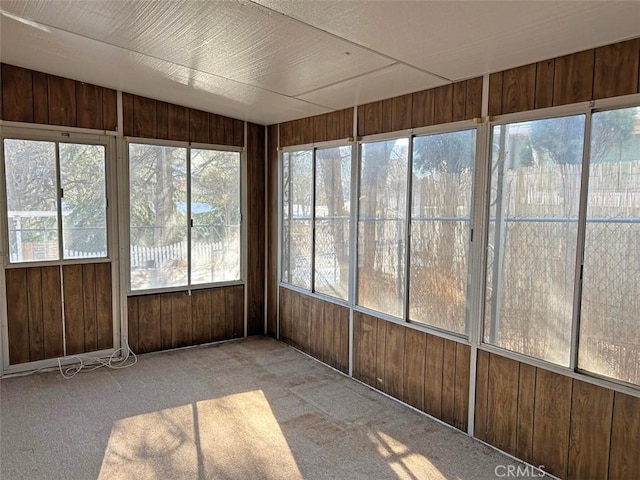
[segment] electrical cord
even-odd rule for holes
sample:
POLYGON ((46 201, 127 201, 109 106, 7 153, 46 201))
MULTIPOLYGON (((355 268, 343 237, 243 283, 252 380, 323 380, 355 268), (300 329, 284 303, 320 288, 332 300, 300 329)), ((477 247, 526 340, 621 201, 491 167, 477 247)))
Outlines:
POLYGON ((121 369, 131 367, 137 363, 137 355, 130 349, 128 343, 127 345, 116 350, 108 358, 90 357, 78 355, 71 356, 65 358, 70 358, 77 359, 79 363, 65 368, 63 368, 59 357, 58 360, 58 365, 61 375, 66 379, 70 379, 81 372, 90 372, 102 367, 106 367, 110 369, 121 369), (120 352, 126 352, 124 358, 118 358, 120 352), (134 361, 127 362, 131 357, 134 361))

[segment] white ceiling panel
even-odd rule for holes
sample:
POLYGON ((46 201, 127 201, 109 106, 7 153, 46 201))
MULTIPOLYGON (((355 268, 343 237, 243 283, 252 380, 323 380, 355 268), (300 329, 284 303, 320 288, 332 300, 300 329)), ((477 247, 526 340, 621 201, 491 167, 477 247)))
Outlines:
POLYGON ((329 109, 300 100, 279 95, 248 85, 210 74, 194 71, 188 68, 88 39, 49 27, 19 21, 0 14, 0 29, 2 36, 1 61, 7 63, 150 97, 190 107, 214 112, 263 124, 273 123, 316 114, 327 113, 329 109))
POLYGON ((285 95, 292 96, 380 68, 394 62, 376 53, 358 47, 319 30, 310 28, 298 22, 250 3, 235 1, 209 2, 188 0, 184 1, 77 1, 2 1, 2 9, 21 17, 92 39, 203 72, 210 73, 285 95))
POLYGON ((265 6, 406 63, 453 80, 468 78, 635 37, 640 35, 640 1, 425 1, 310 0, 302 2, 295 0, 256 0, 265 6))
POLYGON ((363 76, 299 96, 303 100, 328 106, 334 109, 340 109, 409 93, 442 85, 448 82, 440 78, 432 76, 403 65, 397 64, 363 76))

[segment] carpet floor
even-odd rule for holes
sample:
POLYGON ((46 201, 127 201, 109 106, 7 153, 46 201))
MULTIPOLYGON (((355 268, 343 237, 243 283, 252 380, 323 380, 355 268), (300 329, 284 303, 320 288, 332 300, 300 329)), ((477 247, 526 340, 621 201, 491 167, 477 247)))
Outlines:
POLYGON ((118 370, 101 369, 66 380, 57 371, 4 379, 0 383, 0 477, 4 480, 73 479, 368 479, 494 479, 516 461, 331 369, 280 342, 264 338, 251 338, 239 341, 141 356, 134 367, 118 370))

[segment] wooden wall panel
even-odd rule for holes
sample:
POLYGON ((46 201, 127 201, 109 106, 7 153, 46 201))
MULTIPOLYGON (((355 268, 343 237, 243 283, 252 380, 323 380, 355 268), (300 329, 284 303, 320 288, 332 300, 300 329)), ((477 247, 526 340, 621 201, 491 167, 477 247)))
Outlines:
POLYGON ((290 290, 285 288, 279 287, 279 303, 280 301, 279 310, 279 339, 286 343, 289 343, 289 334, 288 329, 291 322, 291 309, 290 290))
POLYGON ((157 129, 156 108, 157 104, 155 100, 146 97, 134 96, 133 99, 133 137, 157 138, 157 129))
POLYGON ((582 52, 557 58, 555 59, 554 90, 553 102, 554 106, 592 100, 594 71, 594 50, 588 50, 582 52))
POLYGON ((323 114, 312 117, 313 127, 313 142, 323 142, 327 140, 327 126, 328 114, 323 114))
POLYGON ((533 436, 536 377, 536 367, 522 363, 520 363, 519 368, 518 399, 517 398, 518 410, 517 427, 516 450, 516 456, 527 462, 532 463, 533 436))
POLYGON ((455 415, 455 397, 456 353, 456 342, 444 338, 443 357, 443 370, 442 393, 442 414, 441 419, 447 423, 454 425, 455 415))
POLYGON ((412 94, 409 94, 392 98, 391 127, 392 131, 404 130, 411 128, 412 120, 412 94))
POLYGON ((434 89, 428 89, 413 94, 412 103, 412 128, 417 128, 425 126, 429 126, 434 124, 434 108, 435 94, 434 89))
POLYGON ((211 332, 211 341, 221 341, 227 339, 226 330, 226 318, 227 314, 225 296, 226 298, 225 288, 215 288, 210 290, 209 289, 211 301, 211 318, 210 320, 211 324, 210 328, 211 332))
POLYGON ((144 295, 137 298, 138 308, 138 348, 136 353, 146 353, 161 350, 162 339, 161 330, 161 304, 160 295, 144 295))
POLYGON ((41 267, 43 309, 43 320, 44 346, 45 358, 55 358, 64 355, 63 336, 62 308, 60 268, 56 266, 41 267))
POLYGON ((227 320, 226 329, 227 339, 244 337, 244 288, 242 285, 225 287, 225 298, 226 320, 227 320))
POLYGON ((127 93, 122 93, 123 113, 123 136, 134 136, 134 96, 127 93))
POLYGON ((27 277, 27 268, 21 268, 19 269, 10 269, 6 270, 6 292, 7 298, 8 332, 9 356, 11 364, 17 364, 30 361, 29 319, 27 277))
POLYGON ((194 109, 190 109, 189 120, 189 141, 197 143, 210 143, 209 113, 194 109))
POLYGON ((483 81, 483 77, 477 77, 466 81, 466 94, 465 117, 467 119, 481 118, 482 114, 482 103, 483 81))
POLYGON ((354 312, 354 321, 359 323, 360 337, 354 339, 354 344, 357 343, 357 356, 356 361, 358 366, 357 369, 359 375, 358 379, 367 384, 373 387, 377 387, 376 376, 376 358, 377 336, 377 321, 374 317, 358 312, 354 312))
POLYGON ((172 348, 172 316, 171 295, 160 295, 160 304, 161 308, 160 315, 161 346, 162 349, 168 349, 172 348))
POLYGON ((434 123, 439 124, 451 122, 453 119, 453 85, 451 84, 450 84, 435 88, 434 96, 435 94, 434 103, 434 123))
POLYGON ((487 418, 486 441, 502 450, 513 455, 516 451, 516 433, 517 423, 519 366, 518 362, 501 356, 492 354, 490 358, 489 367, 487 403, 488 407, 487 418))
POLYGON ((84 128, 97 129, 101 130, 104 129, 103 118, 103 88, 94 85, 76 81, 77 127, 84 128))
POLYGON ((277 337, 278 285, 278 196, 278 156, 277 152, 278 132, 278 125, 270 125, 267 130, 267 164, 266 173, 268 177, 267 186, 267 218, 268 232, 266 240, 267 246, 266 306, 267 314, 267 334, 273 338, 277 337))
POLYGON ((424 410, 424 393, 425 371, 426 349, 427 334, 411 328, 407 328, 406 333, 404 357, 404 379, 403 383, 404 389, 402 400, 407 403, 421 410, 424 410))
POLYGON ((536 63, 535 96, 535 109, 551 107, 553 104, 553 87, 555 71, 555 60, 553 59, 536 63))
POLYGON ((593 98, 598 99, 631 94, 638 92, 640 52, 640 38, 595 49, 594 82, 593 98))
POLYGON ((41 360, 45 358, 44 353, 44 334, 43 311, 42 286, 42 274, 40 268, 29 268, 27 271, 27 289, 29 322, 28 326, 29 336, 29 355, 30 361, 41 360))
POLYGON ((393 105, 395 98, 389 98, 381 101, 382 103, 382 116, 381 120, 382 124, 382 133, 388 132, 392 132, 394 130, 392 121, 393 119, 393 105))
POLYGON ((466 107, 466 96, 467 84, 466 80, 461 82, 457 82, 453 84, 452 107, 452 121, 461 121, 465 119, 466 113, 465 111, 466 107))
POLYGON ((189 108, 172 104, 168 104, 168 140, 188 142, 189 140, 189 108))
POLYGON ((491 74, 489 78, 488 111, 489 116, 496 116, 502 114, 503 83, 503 72, 497 72, 491 74))
POLYGON ((324 326, 325 304, 329 305, 328 303, 316 298, 310 298, 311 303, 310 310, 311 308, 309 337, 310 341, 308 351, 310 355, 326 363, 323 349, 324 343, 324 326))
POLYGON ((118 127, 117 120, 117 91, 103 87, 102 93, 103 105, 102 112, 103 110, 103 129, 110 131, 116 131, 118 127))
POLYGON ((375 368, 374 373, 375 380, 374 384, 375 388, 385 392, 387 380, 386 381, 385 362, 385 358, 387 334, 387 328, 388 322, 374 317, 376 324, 375 368))
POLYGON ((232 286, 193 290, 190 295, 186 292, 161 293, 129 297, 127 301, 130 346, 135 353, 144 353, 237 338, 244 336, 244 286, 232 286))
POLYGON ((383 113, 383 102, 381 101, 358 106, 358 136, 363 136, 383 133, 383 125, 382 121, 383 113))
POLYGON ((533 447, 532 454, 534 465, 544 465, 546 471, 561 478, 566 478, 567 474, 571 402, 572 380, 568 377, 544 370, 537 368, 535 403, 533 447))
POLYGON ((266 261, 264 252, 265 240, 265 224, 266 220, 265 209, 266 200, 265 181, 266 170, 265 165, 265 127, 250 122, 247 126, 247 171, 246 175, 247 183, 246 187, 247 195, 247 280, 246 284, 247 292, 247 335, 264 334, 264 317, 265 307, 264 288, 266 261))
POLYGON ((503 71, 502 96, 502 114, 506 114, 534 109, 535 104, 536 78, 536 64, 527 65, 503 71))
POLYGON ((640 445, 640 398, 616 392, 614 398, 609 466, 609 476, 610 480, 621 479, 640 479, 640 455, 638 455, 638 445, 640 445))
POLYGON ((76 82, 70 79, 49 75, 48 80, 49 116, 50 123, 54 125, 69 126, 77 126, 76 95, 76 82))
POLYGON ((387 322, 385 349, 384 365, 385 373, 385 392, 394 397, 399 399, 403 399, 404 389, 404 364, 405 342, 405 327, 401 325, 391 322, 387 322))
POLYGON ((425 412, 437 418, 442 418, 442 397, 443 375, 444 347, 444 339, 433 335, 427 334, 427 352, 425 372, 425 400, 424 402, 425 412))
POLYGON ((156 120, 157 138, 165 140, 169 138, 168 133, 168 126, 169 122, 168 117, 168 103, 159 101, 156 101, 156 120))
POLYGON ((335 327, 334 336, 334 344, 336 362, 333 366, 344 373, 348 373, 349 369, 349 311, 346 307, 335 304, 333 304, 334 323, 335 327))
POLYGON ((454 417, 453 426, 463 431, 467 431, 469 407, 469 389, 470 367, 470 357, 471 351, 470 346, 460 343, 456 343, 456 363, 454 399, 454 417))
POLYGON ((82 282, 83 304, 84 330, 84 347, 85 351, 93 351, 97 350, 97 322, 96 299, 96 288, 95 265, 91 264, 86 264, 82 266, 82 282))
POLYGON ((111 263, 99 263, 95 265, 96 306, 97 338, 97 350, 113 348, 113 317, 112 294, 111 267, 111 263))
POLYGON ((84 352, 85 335, 83 307, 84 306, 83 291, 83 265, 64 265, 63 270, 64 309, 65 327, 65 335, 66 351, 67 355, 79 354, 84 352))
POLYGON ((49 124, 49 105, 48 82, 48 77, 45 73, 35 72, 32 72, 33 84, 33 122, 40 124, 49 124))
POLYGON ((570 429, 568 479, 606 479, 608 470, 610 438, 612 425, 613 403, 614 392, 610 390, 574 379, 571 406, 571 425, 570 429))
POLYGON ((139 352, 138 336, 139 316, 138 301, 140 297, 129 297, 127 300, 127 342, 129 347, 134 353, 139 352))
POLYGON ((2 92, 3 104, 2 119, 6 121, 25 122, 33 122, 33 111, 34 107, 32 71, 30 70, 5 64, 2 64, 2 92))
POLYGON ((481 440, 486 441, 488 407, 488 395, 490 354, 485 351, 479 350, 477 354, 476 385, 476 390, 474 424, 474 436, 481 440))

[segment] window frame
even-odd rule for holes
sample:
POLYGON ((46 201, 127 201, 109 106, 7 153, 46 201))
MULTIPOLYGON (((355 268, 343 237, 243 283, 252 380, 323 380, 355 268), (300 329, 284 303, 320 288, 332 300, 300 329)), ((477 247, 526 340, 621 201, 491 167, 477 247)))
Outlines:
POLYGON ((298 292, 315 296, 329 302, 346 306, 350 306, 354 296, 352 279, 354 272, 352 258, 354 254, 353 236, 354 238, 353 225, 354 199, 356 199, 354 187, 355 152, 356 147, 354 142, 342 140, 329 141, 283 147, 278 148, 278 259, 277 266, 278 286, 290 289, 298 292), (351 150, 350 180, 349 178, 350 191, 349 206, 350 204, 349 221, 350 232, 349 237, 349 257, 348 290, 346 299, 341 298, 317 291, 315 287, 316 217, 316 189, 317 185, 316 170, 316 151, 349 146, 351 150), (284 236, 284 153, 302 152, 300 151, 310 151, 312 166, 312 190, 311 227, 312 234, 311 243, 311 259, 310 282, 311 288, 309 289, 284 281, 282 277, 284 264, 283 248, 284 236))
POLYGON ((125 137, 123 144, 123 156, 124 163, 119 180, 121 185, 120 191, 127 192, 122 195, 120 212, 121 248, 121 256, 126 266, 123 277, 125 293, 129 296, 189 291, 236 285, 244 285, 246 278, 246 254, 247 248, 246 227, 246 148, 226 145, 209 144, 134 137, 125 137), (186 212, 187 221, 185 225, 187 229, 187 284, 177 286, 141 289, 132 289, 131 280, 131 264, 130 253, 131 249, 130 198, 130 144, 139 144, 164 147, 182 148, 186 150, 186 212), (239 153, 239 193, 238 197, 240 204, 240 261, 239 278, 234 280, 193 284, 191 280, 191 231, 193 227, 191 223, 191 149, 239 153))
POLYGON ((1 219, 0 224, 0 252, 4 268, 24 268, 49 266, 105 263, 112 262, 117 246, 117 208, 115 155, 116 147, 116 135, 90 133, 76 129, 66 129, 62 127, 48 128, 36 128, 28 126, 3 126, 0 135, 0 196, 3 200, 0 210, 1 219), (4 156, 4 143, 5 139, 14 140, 37 141, 55 143, 56 147, 56 156, 57 222, 58 238, 57 245, 59 258, 54 260, 47 260, 12 262, 10 260, 8 214, 5 161, 4 156), (63 228, 61 210, 60 160, 59 143, 103 146, 105 150, 104 166, 105 184, 105 201, 106 257, 97 257, 64 258, 64 249, 63 228))
POLYGON ((482 175, 487 187, 490 187, 492 162, 491 147, 494 126, 565 117, 575 115, 585 115, 578 217, 575 271, 574 271, 570 353, 569 366, 565 366, 498 346, 484 341, 486 288, 487 253, 489 230, 489 220, 490 198, 486 187, 477 199, 477 203, 481 205, 482 212, 478 219, 479 229, 481 233, 480 246, 482 253, 476 274, 483 280, 477 285, 479 289, 477 302, 474 306, 478 317, 473 323, 478 327, 473 337, 479 349, 566 376, 637 396, 640 392, 640 385, 628 382, 580 368, 578 364, 581 305, 587 216, 591 147, 592 118, 595 113, 628 108, 640 107, 640 93, 625 96, 605 99, 502 115, 488 118, 485 135, 485 151, 482 157, 482 175))

